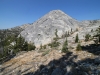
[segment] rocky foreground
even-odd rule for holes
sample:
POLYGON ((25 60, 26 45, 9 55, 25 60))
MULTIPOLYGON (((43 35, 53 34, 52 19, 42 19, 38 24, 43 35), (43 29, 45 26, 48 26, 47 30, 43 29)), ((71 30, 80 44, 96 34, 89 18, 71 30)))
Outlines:
POLYGON ((100 56, 97 54, 93 54, 96 52, 95 49, 98 49, 99 52, 100 48, 100 45, 94 45, 96 46, 92 46, 94 50, 94 53, 88 51, 87 45, 83 47, 83 51, 77 51, 74 49, 70 49, 70 52, 69 52, 65 54, 66 53, 61 53, 61 51, 60 50, 52 49, 44 50, 40 50, 25 52, 21 52, 16 55, 18 56, 16 56, 10 60, 6 62, 1 65, 0 66, 0 75, 100 75, 100 56), (85 51, 84 49, 85 47, 85 51))

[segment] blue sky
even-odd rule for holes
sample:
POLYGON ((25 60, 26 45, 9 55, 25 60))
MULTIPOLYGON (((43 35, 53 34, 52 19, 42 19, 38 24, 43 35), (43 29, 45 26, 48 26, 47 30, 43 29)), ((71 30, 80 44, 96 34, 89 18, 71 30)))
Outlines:
POLYGON ((32 23, 47 13, 52 10, 56 10, 59 9, 61 10, 70 16, 80 21, 83 20, 89 20, 100 19, 100 0, 0 0, 0 29, 10 28, 13 27, 28 23, 32 23))

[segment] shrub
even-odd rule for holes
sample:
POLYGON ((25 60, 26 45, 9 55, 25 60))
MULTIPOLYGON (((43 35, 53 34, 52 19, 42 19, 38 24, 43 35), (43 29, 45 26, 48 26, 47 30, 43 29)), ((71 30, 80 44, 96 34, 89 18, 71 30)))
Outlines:
POLYGON ((44 56, 49 53, 49 50, 46 51, 41 55, 44 56))
POLYGON ((80 43, 78 43, 76 49, 78 51, 82 50, 80 43))
POLYGON ((50 43, 47 45, 50 46, 52 49, 52 44, 50 43))
POLYGON ((62 49, 62 52, 66 53, 67 51, 68 53, 68 49, 67 46, 64 45, 62 49))
POLYGON ((28 51, 33 50, 35 50, 36 46, 35 48, 35 45, 30 43, 29 45, 28 43, 28 51))
POLYGON ((44 45, 43 48, 46 49, 46 45, 44 45))
POLYGON ((55 41, 51 43, 52 47, 56 47, 59 46, 60 43, 55 41))
POLYGON ((68 49, 67 45, 68 47, 67 37, 64 43, 62 48, 62 52, 66 53, 67 51, 68 53, 68 49))

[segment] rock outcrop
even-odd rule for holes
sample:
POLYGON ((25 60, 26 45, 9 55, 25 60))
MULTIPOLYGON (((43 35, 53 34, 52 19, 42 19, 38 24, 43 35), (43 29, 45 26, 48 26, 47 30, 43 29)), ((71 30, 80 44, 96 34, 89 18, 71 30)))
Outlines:
POLYGON ((41 18, 35 22, 30 26, 25 29, 25 30, 21 32, 21 34, 29 43, 30 41, 35 43, 36 46, 39 46, 40 44, 44 45, 50 43, 55 36, 55 30, 57 29, 58 32, 57 33, 60 38, 67 30, 68 33, 68 31, 70 32, 72 28, 73 31, 77 29, 75 28, 78 28, 81 23, 69 16, 60 10, 54 10, 52 11, 51 11, 47 14, 45 15, 41 18))
POLYGON ((100 20, 88 20, 80 22, 75 19, 74 19, 60 10, 54 10, 52 11, 51 11, 39 19, 37 21, 26 27, 25 28, 21 33, 21 34, 25 39, 26 41, 31 42, 29 41, 33 42, 38 48, 41 44, 43 45, 47 44, 51 42, 52 42, 52 41, 55 36, 55 30, 57 29, 58 32, 57 33, 60 38, 64 33, 65 35, 65 32, 71 32, 72 29, 73 32, 77 29, 81 30, 79 31, 78 32, 80 36, 80 40, 81 39, 85 38, 82 36, 85 36, 85 34, 90 33, 92 29, 95 30, 100 24, 100 20))

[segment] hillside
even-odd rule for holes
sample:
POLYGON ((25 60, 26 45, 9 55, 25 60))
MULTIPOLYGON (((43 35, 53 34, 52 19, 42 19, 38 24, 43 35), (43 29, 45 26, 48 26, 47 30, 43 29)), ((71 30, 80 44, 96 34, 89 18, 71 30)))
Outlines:
MULTIPOLYGON (((61 74, 59 75, 65 75, 63 74, 67 73, 65 74, 70 73, 72 74, 71 75, 79 75, 85 73, 91 75, 92 73, 95 74, 97 70, 97 73, 99 73, 99 69, 97 68, 100 68, 100 66, 98 66, 100 63, 99 59, 100 59, 99 55, 94 53, 95 52, 99 51, 100 49, 100 45, 95 46, 97 45, 92 46, 92 44, 94 44, 93 40, 88 42, 83 42, 82 41, 81 46, 83 46, 82 51, 76 51, 76 50, 73 45, 70 45, 74 48, 69 48, 69 50, 70 52, 65 53, 61 53, 61 50, 53 48, 49 49, 48 48, 39 50, 24 52, 22 52, 18 53, 15 57, 10 60, 6 62, 1 65, 1 72, 0 74, 7 75, 45 75, 43 74, 52 75, 58 75, 58 71, 56 73, 56 69, 60 69, 59 72, 61 72, 61 74), (87 48, 91 48, 91 47, 93 48, 89 50, 95 49, 92 52, 87 50, 89 49, 87 48), (90 45, 91 46, 86 46, 86 45, 90 45), (55 74, 52 73, 55 71, 55 74), (79 72, 75 71, 78 70, 79 72), (89 72, 91 73, 88 73, 89 72)), ((71 74, 68 74, 69 75, 70 75, 71 74)))
POLYGON ((75 19, 64 13, 63 11, 59 10, 53 10, 48 13, 33 23, 27 24, 9 29, 6 29, 0 30, 0 55, 0 75, 100 75, 100 20, 92 20, 78 21, 75 19))
POLYGON ((60 10, 54 10, 52 11, 51 11, 42 17, 34 23, 32 24, 34 25, 30 25, 32 26, 26 28, 25 30, 21 32, 21 34, 28 42, 32 41, 30 42, 34 42, 35 45, 39 47, 41 43, 43 45, 50 43, 55 36, 55 31, 57 28, 58 33, 57 33, 60 38, 65 32, 71 32, 71 29, 73 29, 73 31, 77 29, 75 28, 79 28, 79 26, 81 23, 69 16, 60 10))

